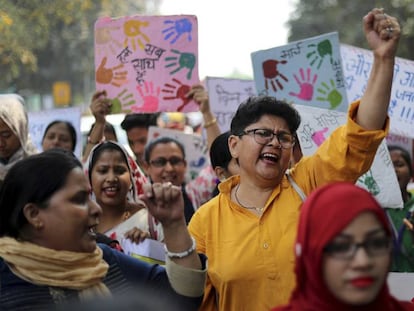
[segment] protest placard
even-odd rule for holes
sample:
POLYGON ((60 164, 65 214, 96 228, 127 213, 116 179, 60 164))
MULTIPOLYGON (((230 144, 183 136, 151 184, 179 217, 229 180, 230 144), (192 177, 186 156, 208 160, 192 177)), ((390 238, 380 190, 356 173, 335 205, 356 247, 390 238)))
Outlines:
POLYGON ((278 99, 297 104, 302 105, 341 111, 346 112, 348 107, 348 102, 343 75, 338 34, 334 32, 290 43, 286 45, 264 50, 253 52, 251 55, 253 66, 254 79, 256 84, 256 89, 259 94, 275 96, 278 99))
POLYGON ((230 130, 230 123, 240 103, 249 97, 249 96, 256 95, 255 84, 253 80, 236 79, 212 77, 207 77, 205 82, 209 98, 210 107, 217 120, 219 126, 222 132, 230 130))
POLYGON ((198 31, 197 18, 193 15, 153 16, 135 16, 112 18, 106 17, 98 19, 95 25, 95 54, 96 90, 106 90, 108 97, 112 102, 112 113, 118 113, 123 112, 128 113, 132 112, 137 113, 163 111, 175 111, 186 112, 198 110, 198 105, 192 100, 188 99, 186 95, 193 84, 199 83, 198 70, 198 31))
MULTIPOLYGON (((383 207, 392 208, 402 208, 403 204, 401 193, 393 165, 387 147, 385 139, 384 138, 378 149, 372 165, 368 172, 361 176, 358 180, 356 184, 371 192, 383 207)), ((297 133, 303 155, 307 156, 313 154, 316 150, 335 129, 339 126, 346 123, 347 114, 339 111, 335 111, 311 107, 306 107, 302 105, 294 105, 302 117, 302 121, 297 133)))
MULTIPOLYGON (((394 74, 390 104, 388 114, 391 120, 390 125, 390 132, 397 135, 414 138, 414 62, 400 58, 396 58, 394 69, 394 74)), ((340 49, 343 63, 345 83, 348 97, 351 101, 355 100, 361 97, 364 93, 371 69, 373 61, 373 57, 372 52, 368 50, 347 45, 341 44, 340 49)))

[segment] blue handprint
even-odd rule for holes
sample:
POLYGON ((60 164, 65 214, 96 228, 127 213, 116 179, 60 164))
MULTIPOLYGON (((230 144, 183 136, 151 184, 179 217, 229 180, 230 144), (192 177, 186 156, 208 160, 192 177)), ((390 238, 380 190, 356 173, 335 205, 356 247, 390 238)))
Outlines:
POLYGON ((185 18, 174 21, 172 20, 168 20, 164 21, 164 25, 171 26, 161 31, 164 35, 165 33, 164 40, 167 40, 174 35, 176 36, 169 42, 173 45, 183 34, 187 33, 187 37, 190 42, 192 41, 192 34, 191 36, 192 28, 192 24, 190 20, 186 18, 185 18))
POLYGON ((175 66, 177 68, 169 73, 171 74, 171 75, 177 72, 183 68, 188 68, 189 70, 187 74, 187 79, 191 80, 192 72, 193 70, 195 65, 196 59, 195 55, 191 53, 183 53, 177 50, 173 49, 172 48, 171 52, 177 54, 178 56, 165 57, 166 62, 168 62, 165 67, 167 68, 175 66))

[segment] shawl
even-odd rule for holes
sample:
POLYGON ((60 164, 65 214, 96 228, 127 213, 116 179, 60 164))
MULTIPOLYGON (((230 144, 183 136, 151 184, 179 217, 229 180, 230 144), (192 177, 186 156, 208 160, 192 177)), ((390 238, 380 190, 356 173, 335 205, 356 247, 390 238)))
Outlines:
POLYGON ((7 164, 0 163, 0 180, 4 180, 5 175, 16 162, 32 154, 37 153, 37 150, 31 141, 28 130, 28 118, 27 113, 24 107, 24 102, 23 98, 16 94, 2 94, 0 97, 0 119, 2 119, 10 129, 18 138, 22 147, 11 156, 7 164))
POLYGON ((66 251, 59 251, 47 248, 28 242, 22 242, 10 237, 2 237, 0 240, 0 255, 5 261, 15 275, 33 284, 46 286, 66 288, 79 291, 79 295, 80 299, 86 299, 94 297, 109 296, 110 292, 102 280, 108 272, 108 264, 103 260, 101 248, 97 247, 93 253, 86 253, 66 251))
POLYGON ((364 189, 347 182, 340 182, 324 186, 313 192, 302 205, 296 242, 296 258, 295 265, 296 287, 287 306, 275 308, 271 311, 302 311, 306 310, 313 311, 324 311, 333 310, 337 311, 354 310, 373 310, 377 311, 386 310, 414 310, 414 305, 397 301, 390 293, 385 282, 376 299, 368 305, 360 306, 349 306, 340 301, 333 295, 325 284, 322 274, 322 260, 324 247, 338 234, 361 213, 368 211, 374 213, 390 237, 391 233, 385 213, 372 195, 364 189))

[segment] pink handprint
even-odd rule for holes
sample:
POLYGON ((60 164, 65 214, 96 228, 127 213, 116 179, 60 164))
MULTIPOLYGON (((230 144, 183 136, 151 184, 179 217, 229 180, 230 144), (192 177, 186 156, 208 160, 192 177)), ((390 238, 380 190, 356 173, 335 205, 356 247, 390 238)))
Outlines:
POLYGON ((178 112, 181 112, 186 105, 191 101, 191 98, 188 98, 186 95, 190 90, 191 89, 189 85, 182 84, 182 82, 174 78, 172 80, 178 85, 174 85, 167 83, 163 86, 166 87, 161 92, 173 94, 175 95, 167 96, 163 97, 163 99, 168 100, 182 99, 182 103, 177 109, 178 112))
POLYGON ((314 132, 312 135, 312 139, 317 146, 319 147, 325 140, 326 139, 324 135, 328 130, 328 129, 326 126, 325 128, 319 131, 314 132))
POLYGON ((160 87, 154 88, 153 82, 149 82, 145 81, 144 84, 144 90, 139 84, 136 88, 140 95, 143 100, 143 105, 140 107, 133 107, 133 110, 138 110, 135 112, 140 112, 144 111, 149 112, 154 112, 158 110, 159 103, 160 87))
POLYGON ((289 95, 291 95, 303 100, 307 101, 311 101, 313 97, 314 85, 316 82, 317 78, 317 74, 314 75, 311 82, 311 70, 309 67, 306 71, 306 78, 303 68, 300 68, 299 72, 301 77, 301 81, 295 73, 294 77, 296 81, 299 85, 300 89, 299 93, 290 92, 289 95))

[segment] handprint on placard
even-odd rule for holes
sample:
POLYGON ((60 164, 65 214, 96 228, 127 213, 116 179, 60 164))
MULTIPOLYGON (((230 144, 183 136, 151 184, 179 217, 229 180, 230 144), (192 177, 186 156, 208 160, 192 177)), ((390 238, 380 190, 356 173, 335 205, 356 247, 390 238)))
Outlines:
POLYGON ((300 87, 300 89, 299 93, 290 92, 289 95, 291 95, 303 100, 307 101, 311 101, 313 97, 314 88, 314 84, 315 84, 318 77, 316 73, 311 80, 311 70, 309 67, 306 71, 306 78, 305 76, 303 68, 300 68, 299 73, 300 71, 301 80, 299 80, 298 76, 294 73, 294 77, 296 81, 300 87))
POLYGON ((283 74, 278 71, 277 66, 280 64, 285 64, 288 62, 285 60, 280 60, 282 61, 274 60, 265 60, 262 65, 263 69, 263 73, 265 80, 265 86, 266 90, 269 90, 269 82, 274 92, 276 92, 278 88, 283 91, 283 86, 280 82, 279 77, 283 79, 284 81, 288 82, 288 80, 283 74))
POLYGON ((144 84, 144 89, 142 86, 138 85, 136 88, 140 95, 143 100, 143 104, 140 108, 139 106, 139 111, 141 111, 154 112, 158 110, 159 104, 160 87, 158 87, 154 88, 153 82, 149 82, 145 81, 144 84))
POLYGON ((105 68, 105 66, 107 61, 107 57, 104 57, 101 62, 96 72, 96 80, 98 83, 105 84, 110 84, 114 86, 119 87, 122 85, 127 83, 127 71, 120 71, 118 70, 124 67, 124 64, 120 64, 114 67, 110 68, 105 68))
POLYGON ((124 108, 131 105, 132 105, 136 102, 132 93, 127 93, 128 89, 123 89, 115 98, 109 99, 111 102, 111 113, 121 113, 122 111, 126 111, 128 110, 124 108))
POLYGON ((171 75, 175 73, 184 68, 186 68, 189 70, 186 76, 188 80, 190 80, 192 75, 192 72, 195 66, 196 60, 196 58, 194 54, 190 53, 184 53, 174 49, 172 49, 171 52, 177 54, 177 56, 172 56, 164 58, 166 62, 170 62, 165 65, 166 68, 172 67, 176 67, 175 70, 171 71, 170 73, 171 75))
POLYGON ((186 97, 186 94, 190 91, 191 87, 188 85, 183 84, 182 82, 174 78, 172 80, 177 85, 168 84, 170 83, 165 83, 164 88, 162 91, 163 93, 172 94, 169 96, 165 96, 162 98, 166 100, 170 100, 181 99, 182 103, 177 109, 178 112, 182 111, 185 106, 191 101, 191 98, 186 97))
POLYGON ((206 158, 202 156, 200 157, 196 160, 194 160, 190 161, 190 167, 199 168, 203 166, 206 162, 206 158))
POLYGON ((103 26, 105 27, 100 27, 95 29, 95 36, 96 50, 100 53, 105 52, 105 54, 107 54, 109 49, 112 54, 116 54, 117 52, 116 48, 121 48, 122 46, 121 42, 117 41, 116 39, 111 36, 111 31, 119 29, 119 27, 115 27, 103 26))
POLYGON ((329 130, 326 126, 325 128, 319 131, 315 131, 312 135, 311 137, 314 143, 319 147, 325 140, 326 139, 324 134, 329 130))
POLYGON ((341 93, 335 88, 335 84, 332 78, 330 81, 331 86, 330 87, 327 83, 323 82, 321 84, 323 88, 319 88, 317 89, 318 93, 323 95, 317 97, 316 100, 321 101, 328 101, 330 104, 330 109, 334 109, 340 105, 343 99, 341 93), (326 97, 321 97, 324 96, 326 97))
POLYGON ((148 27, 150 22, 146 21, 134 20, 130 20, 125 22, 123 27, 124 31, 124 32, 127 37, 124 41, 124 47, 129 46, 128 41, 129 39, 131 42, 132 48, 135 52, 136 48, 136 43, 137 41, 139 47, 144 51, 145 45, 141 39, 141 37, 147 42, 145 43, 149 43, 149 37, 141 31, 141 27, 148 27))
POLYGON ((168 27, 161 31, 165 36, 164 35, 164 40, 168 40, 169 39, 174 35, 176 36, 171 39, 170 43, 173 44, 179 39, 182 35, 187 33, 187 38, 190 43, 192 40, 192 25, 191 21, 187 18, 183 18, 175 21, 171 20, 167 20, 163 23, 168 27))
POLYGON ((377 182, 376 181, 373 176, 371 168, 370 170, 359 178, 358 181, 359 182, 365 185, 370 193, 375 196, 379 194, 380 193, 380 189, 377 182))
POLYGON ((308 47, 316 47, 316 50, 309 52, 306 56, 308 59, 313 58, 310 63, 311 67, 312 66, 319 60, 317 67, 319 70, 321 66, 325 57, 328 56, 330 57, 330 61, 331 65, 333 62, 332 53, 332 46, 331 42, 327 39, 320 42, 316 45, 317 44, 309 44, 308 47))

